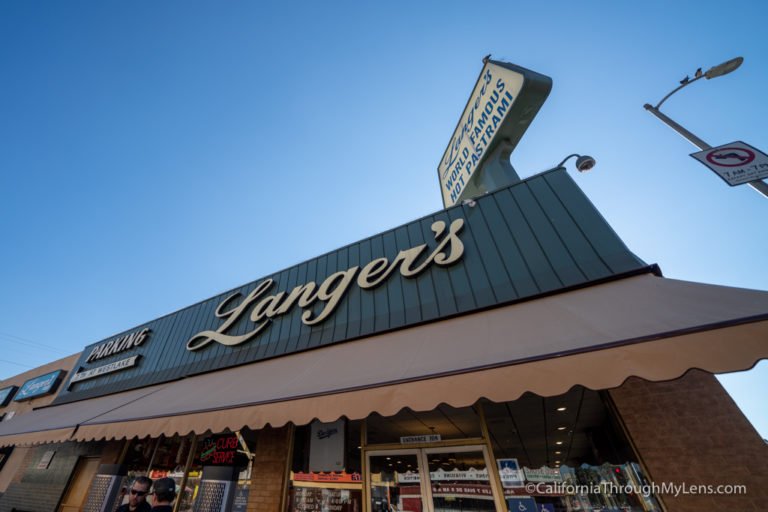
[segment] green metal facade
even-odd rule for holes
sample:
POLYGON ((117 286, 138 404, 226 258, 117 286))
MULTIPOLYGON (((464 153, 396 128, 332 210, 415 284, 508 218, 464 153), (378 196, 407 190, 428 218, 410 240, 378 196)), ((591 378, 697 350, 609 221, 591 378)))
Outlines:
MULTIPOLYGON (((306 350, 534 298, 647 270, 647 265, 631 253, 563 168, 555 169, 478 198, 473 204, 464 204, 444 210, 307 261, 88 346, 75 367, 75 372, 102 366, 140 353, 137 366, 73 384, 60 392, 56 404, 154 384, 187 376, 306 350), (286 291, 310 281, 322 282, 331 274, 384 257, 392 261, 400 251, 425 243, 430 251, 436 244, 430 226, 440 219, 448 224, 460 218, 466 222, 460 236, 465 248, 462 259, 447 268, 433 265, 416 277, 406 278, 395 271, 383 284, 371 290, 352 285, 332 315, 314 327, 302 324, 300 308, 275 318, 258 336, 243 344, 232 347, 214 343, 194 352, 186 349, 187 340, 201 331, 217 329, 223 322, 214 313, 221 302, 237 291, 246 296, 268 277, 276 281, 271 292, 286 291), (95 346, 145 328, 152 330, 149 340, 131 350, 86 363, 87 356, 95 346)), ((253 328, 246 315, 229 330, 230 334, 243 334, 253 328)))

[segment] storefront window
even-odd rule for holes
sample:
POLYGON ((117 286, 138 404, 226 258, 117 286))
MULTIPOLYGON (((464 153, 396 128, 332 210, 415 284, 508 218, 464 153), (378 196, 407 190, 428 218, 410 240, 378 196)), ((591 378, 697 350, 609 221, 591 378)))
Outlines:
POLYGON ((127 469, 127 475, 130 481, 139 476, 147 476, 152 458, 158 443, 158 439, 152 439, 148 437, 140 439, 135 438, 131 441, 125 456, 124 463, 127 469))
POLYGON ((369 472, 370 508, 372 512, 419 512, 430 510, 443 512, 452 511, 495 511, 496 508, 486 454, 482 446, 428 448, 373 451, 368 454, 369 472), (425 505, 431 501, 431 507, 425 505))
POLYGON ((435 511, 496 511, 490 480, 490 476, 483 452, 478 449, 469 451, 424 450, 431 484, 432 499, 435 511))
POLYGON ((481 418, 477 407, 456 408, 442 405, 431 411, 420 412, 404 409, 394 416, 384 417, 374 413, 366 419, 367 433, 366 458, 370 511, 375 512, 470 511, 496 511, 496 505, 489 468, 489 458, 482 436, 481 418))
MULTIPOLYGON (((147 476, 153 480, 164 477, 172 477, 180 490, 185 477, 187 460, 195 438, 191 435, 187 436, 162 437, 153 439, 148 437, 140 439, 134 438, 130 443, 123 462, 127 470, 127 476, 123 484, 125 489, 136 477, 147 476)), ((191 506, 194 488, 186 484, 184 492, 179 492, 180 506, 179 511, 191 510, 191 506)), ((192 470, 189 474, 188 482, 193 482, 196 473, 192 470)), ((122 503, 128 503, 128 497, 126 493, 122 499, 122 503)))
MULTIPOLYGON (((253 455, 256 435, 247 428, 240 432, 204 435, 197 437, 193 435, 185 436, 162 437, 158 439, 134 439, 129 446, 124 463, 128 471, 128 482, 139 476, 148 476, 154 480, 165 477, 173 478, 177 485, 178 493, 178 512, 188 512, 192 510, 196 501, 199 497, 203 480, 203 468, 207 466, 216 467, 226 466, 232 468, 233 480, 231 510, 245 510, 249 490, 253 455), (190 453, 194 449, 194 457, 190 458, 190 453)), ((123 501, 127 503, 127 496, 123 501)))
POLYGON ((633 492, 629 486, 633 484, 638 488, 646 483, 641 469, 620 427, 607 406, 601 393, 581 387, 574 387, 564 395, 544 398, 528 393, 513 402, 502 403, 482 402, 491 443, 497 462, 506 503, 510 511, 525 508, 532 510, 565 511, 618 510, 629 512, 661 511, 656 499, 633 492))
POLYGON ((370 512, 390 512, 394 510, 419 511, 424 510, 418 455, 415 451, 392 454, 369 455, 370 492, 370 512))
POLYGON ((186 511, 191 510, 194 496, 194 487, 189 487, 194 478, 195 471, 191 470, 186 483, 185 480, 186 466, 190 451, 193 447, 194 438, 192 435, 186 436, 176 436, 170 437, 161 437, 154 454, 148 476, 153 480, 165 477, 173 478, 176 483, 178 491, 179 511, 186 511))
POLYGON ((240 431, 201 436, 198 441, 195 457, 191 466, 186 486, 191 495, 188 502, 191 510, 197 500, 205 500, 201 509, 219 510, 221 503, 229 503, 227 510, 245 512, 248 499, 254 454, 256 447, 256 433, 247 428, 240 431), (215 485, 206 487, 206 482, 223 478, 229 482, 217 491, 215 485), (211 477, 210 472, 219 470, 218 476, 211 477))
POLYGON ((295 428, 292 469, 290 475, 290 482, 288 510, 292 512, 322 512, 331 510, 335 512, 362 512, 361 439, 361 421, 348 421, 343 418, 335 422, 325 423, 316 421, 311 424, 295 428))

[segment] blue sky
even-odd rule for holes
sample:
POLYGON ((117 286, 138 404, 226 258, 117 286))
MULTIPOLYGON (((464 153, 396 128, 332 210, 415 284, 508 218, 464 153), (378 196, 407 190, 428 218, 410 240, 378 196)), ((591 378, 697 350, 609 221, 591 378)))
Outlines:
MULTIPOLYGON (((0 236, 0 379, 79 350, 88 344, 272 272, 441 208, 436 167, 487 54, 553 77, 553 92, 511 158, 523 177, 548 169, 572 152, 591 153, 599 163, 592 172, 574 178, 633 251, 649 263, 658 263, 667 277, 768 291, 766 215, 768 200, 747 187, 729 187, 689 156, 694 147, 642 109, 644 102, 656 103, 686 75, 742 54, 746 63, 732 75, 694 84, 665 103, 664 111, 714 146, 739 139, 767 151, 765 85, 768 81, 768 43, 763 32, 768 9, 764 2, 492 2, 161 2, 10 1, 0 3, 0 236)), ((768 438, 768 363, 749 372, 720 378, 764 436, 768 438)))

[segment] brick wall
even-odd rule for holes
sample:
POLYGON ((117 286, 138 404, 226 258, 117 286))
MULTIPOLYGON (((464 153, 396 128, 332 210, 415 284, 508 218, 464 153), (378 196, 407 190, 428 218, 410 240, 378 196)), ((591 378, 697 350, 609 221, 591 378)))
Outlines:
POLYGON ((747 495, 700 495, 660 496, 667 510, 673 512, 720 510, 754 511, 768 509, 768 447, 714 376, 699 370, 691 370, 681 378, 670 382, 650 382, 632 377, 620 387, 609 392, 647 471, 650 480, 657 484, 668 482, 691 484, 742 484, 747 486, 747 495))
POLYGON ((279 512, 286 485, 286 472, 289 461, 290 445, 290 426, 277 429, 267 427, 259 431, 256 446, 249 497, 247 508, 248 512, 279 512))
POLYGON ((0 499, 0 512, 10 512, 14 508, 31 512, 55 512, 70 479, 79 458, 85 456, 102 456, 102 463, 114 463, 119 452, 119 443, 70 443, 46 444, 30 448, 5 493, 0 499), (48 469, 38 469, 37 466, 46 451, 56 451, 48 469))

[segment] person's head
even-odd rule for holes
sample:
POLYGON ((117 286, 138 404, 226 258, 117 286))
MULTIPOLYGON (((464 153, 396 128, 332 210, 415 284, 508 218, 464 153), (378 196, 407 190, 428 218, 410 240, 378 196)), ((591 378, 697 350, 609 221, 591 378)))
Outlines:
POLYGON ((169 504, 176 498, 176 488, 175 481, 171 478, 161 478, 155 481, 152 490, 154 497, 154 505, 162 505, 169 504))
POLYGON ((132 510, 136 509, 142 503, 146 501, 146 497, 149 492, 153 482, 148 477, 140 476, 133 481, 129 489, 129 508, 132 510))

